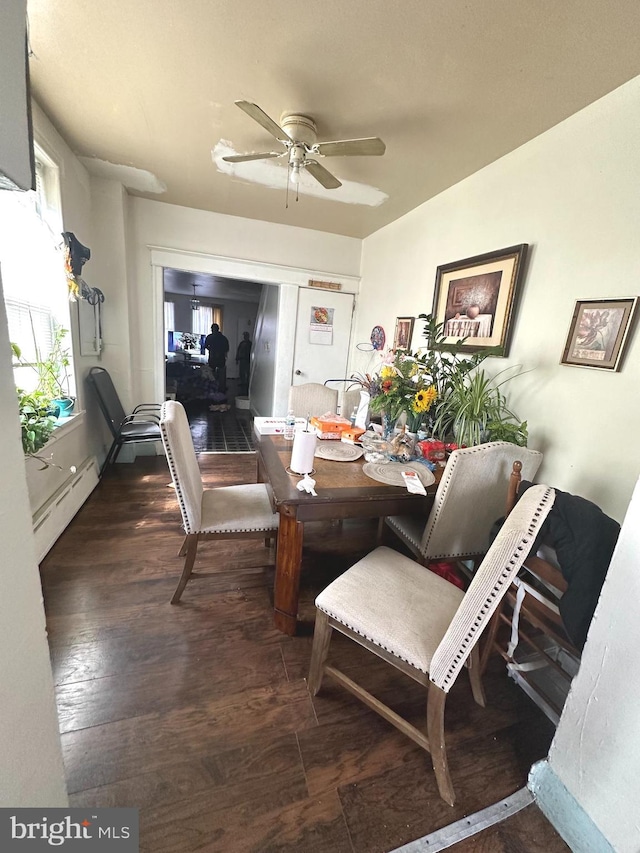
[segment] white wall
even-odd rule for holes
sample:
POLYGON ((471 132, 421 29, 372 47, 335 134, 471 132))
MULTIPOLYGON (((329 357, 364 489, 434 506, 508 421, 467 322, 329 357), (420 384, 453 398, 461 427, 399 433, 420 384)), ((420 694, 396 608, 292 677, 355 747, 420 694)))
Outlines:
MULTIPOLYGON (((91 259, 83 267, 83 276, 91 286, 103 286, 108 299, 111 290, 109 278, 100 276, 100 259, 96 257, 92 221, 91 182, 87 171, 75 156, 39 106, 33 102, 34 135, 35 139, 54 161, 59 169, 62 214, 64 230, 73 232, 80 241, 92 250, 91 259)), ((103 452, 103 420, 93 396, 86 387, 85 378, 89 368, 101 362, 95 357, 82 357, 80 353, 77 307, 71 304, 70 321, 76 380, 77 407, 86 410, 85 422, 81 430, 74 434, 74 441, 79 458, 84 459, 91 455, 101 456, 103 452)), ((34 509, 44 503, 51 493, 49 487, 44 483, 39 495, 32 488, 32 505, 34 509)))
POLYGON ((2 26, 0 30, 0 113, 2 117, 0 124, 0 176, 6 176, 12 184, 23 189, 32 188, 33 176, 30 149, 27 98, 26 63, 26 0, 4 0, 2 11, 2 26))
MULTIPOLYGON (((632 439, 640 419, 640 339, 633 333, 621 373, 559 365, 576 299, 638 295, 640 288, 640 77, 364 240, 362 278, 355 341, 367 341, 374 324, 382 323, 391 339, 396 317, 431 312, 436 266, 519 243, 530 243, 530 257, 514 325, 509 359, 492 359, 485 364, 493 372, 511 363, 534 370, 507 386, 511 403, 521 418, 529 421, 530 446, 546 454, 538 476, 542 481, 593 500, 618 521, 624 516, 640 467, 640 445, 632 439)), ((414 348, 420 344, 421 323, 416 321, 414 348)), ((424 164, 417 168, 436 168, 438 164, 424 164)))
POLYGON ((41 590, 36 560, 18 418, 18 408, 11 366, 11 357, 2 290, 0 283, 0 466, 3 475, 0 491, 0 540, 2 544, 2 560, 0 564, 0 760, 0 807, 49 806, 66 806, 67 801, 41 590))
MULTIPOLYGON (((132 197, 128 200, 130 228, 128 235, 131 250, 130 293, 135 300, 131 318, 138 335, 138 347, 133 369, 134 392, 139 399, 152 399, 155 392, 153 380, 154 360, 159 357, 155 338, 158 334, 161 306, 156 291, 160 284, 153 277, 150 247, 160 247, 178 250, 182 255, 180 261, 165 265, 196 271, 211 272, 252 281, 272 283, 282 279, 294 287, 307 283, 308 277, 323 278, 345 282, 345 289, 357 290, 362 242, 358 239, 193 209, 132 197), (206 256, 247 261, 247 274, 243 276, 205 264, 206 256), (157 306, 157 324, 149 322, 153 304, 157 306), (261 268, 269 274, 261 277, 256 273, 261 268)), ((284 317, 281 310, 279 322, 295 322, 295 315, 284 317)))
POLYGON ((640 622, 637 611, 640 598, 640 480, 629 507, 583 652, 580 670, 574 681, 549 753, 549 765, 579 804, 589 815, 617 853, 636 853, 640 848, 640 813, 638 797, 638 781, 640 777, 640 739, 638 733, 640 698, 640 622))
POLYGON ((259 307, 258 320, 252 347, 253 363, 250 386, 250 404, 255 415, 262 416, 269 416, 275 414, 274 399, 276 368, 276 355, 278 347, 278 327, 279 293, 282 289, 272 285, 264 285, 259 307))

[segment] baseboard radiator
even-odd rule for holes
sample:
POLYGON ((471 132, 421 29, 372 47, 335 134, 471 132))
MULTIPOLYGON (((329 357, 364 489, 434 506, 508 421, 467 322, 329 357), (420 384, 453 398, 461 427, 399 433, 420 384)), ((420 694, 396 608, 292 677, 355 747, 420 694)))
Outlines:
POLYGON ((90 457, 68 478, 33 516, 33 528, 34 532, 37 563, 42 560, 68 525, 99 482, 97 464, 94 457, 90 457))

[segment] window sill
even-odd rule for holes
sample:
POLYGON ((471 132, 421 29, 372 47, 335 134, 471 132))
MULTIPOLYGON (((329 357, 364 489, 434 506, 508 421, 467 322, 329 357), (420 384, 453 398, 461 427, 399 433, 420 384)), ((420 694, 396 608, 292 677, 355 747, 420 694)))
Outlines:
POLYGON ((64 436, 70 433, 82 425, 85 419, 85 409, 63 418, 58 418, 55 426, 50 438, 44 448, 49 446, 64 436))

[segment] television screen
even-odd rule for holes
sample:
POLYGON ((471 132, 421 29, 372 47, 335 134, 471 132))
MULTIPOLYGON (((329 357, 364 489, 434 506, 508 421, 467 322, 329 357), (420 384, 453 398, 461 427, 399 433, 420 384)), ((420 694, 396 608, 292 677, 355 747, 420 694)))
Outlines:
POLYGON ((171 331, 167 331, 167 353, 184 352, 192 354, 204 354, 205 350, 204 346, 206 335, 189 332, 171 331))

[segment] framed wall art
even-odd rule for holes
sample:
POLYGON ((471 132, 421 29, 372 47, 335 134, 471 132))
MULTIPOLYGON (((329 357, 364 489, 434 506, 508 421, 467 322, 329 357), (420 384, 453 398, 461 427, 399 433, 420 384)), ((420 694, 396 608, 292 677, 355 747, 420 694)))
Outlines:
POLYGON ((384 349, 386 338, 384 328, 379 325, 373 327, 371 332, 370 339, 372 346, 374 350, 380 350, 384 349))
POLYGON ((624 298, 577 300, 561 360, 562 364, 595 368, 616 371, 620 369, 621 360, 637 303, 638 297, 624 298))
POLYGON ((437 267, 432 315, 443 324, 447 342, 453 344, 464 337, 463 350, 476 351, 488 348, 497 348, 495 354, 499 356, 507 356, 515 304, 521 282, 528 244, 522 244, 443 265, 437 267))
POLYGON ((396 322, 393 347, 394 351, 403 351, 405 352, 410 350, 414 324, 414 317, 397 317, 396 322))

